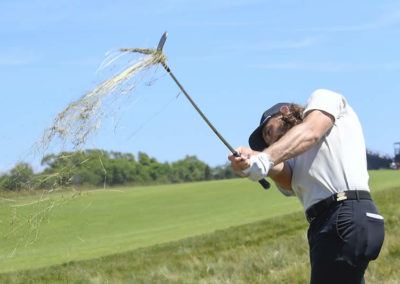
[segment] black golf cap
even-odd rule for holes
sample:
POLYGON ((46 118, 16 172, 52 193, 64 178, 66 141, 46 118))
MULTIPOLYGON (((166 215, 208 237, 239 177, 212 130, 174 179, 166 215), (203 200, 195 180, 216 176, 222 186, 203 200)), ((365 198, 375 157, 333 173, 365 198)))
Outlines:
POLYGON ((261 118, 259 126, 252 133, 249 138, 249 144, 251 149, 257 151, 261 151, 268 147, 268 146, 265 142, 262 135, 262 129, 263 127, 268 121, 271 117, 279 113, 282 106, 288 106, 289 108, 290 103, 278 103, 273 106, 264 112, 261 118))

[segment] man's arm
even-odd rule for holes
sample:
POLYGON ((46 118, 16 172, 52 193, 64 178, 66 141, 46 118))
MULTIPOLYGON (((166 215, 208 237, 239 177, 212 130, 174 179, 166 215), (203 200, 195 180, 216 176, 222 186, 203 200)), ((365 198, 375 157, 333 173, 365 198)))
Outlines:
POLYGON ((263 151, 269 155, 271 160, 274 164, 278 164, 289 159, 299 155, 305 152, 314 146, 332 126, 335 120, 333 116, 325 112, 318 110, 313 110, 308 113, 303 122, 297 125, 292 128, 276 142, 271 145, 263 151))
POLYGON ((281 187, 287 189, 291 189, 292 172, 289 164, 285 161, 301 154, 305 152, 314 146, 332 126, 335 120, 333 116, 325 112, 318 110, 312 110, 307 115, 303 122, 295 126, 277 141, 263 151, 269 155, 271 160, 276 166, 271 169, 268 176, 273 179, 276 184, 281 187))
MULTIPOLYGON (((277 141, 264 150, 263 152, 269 155, 269 160, 275 164, 275 166, 269 170, 268 176, 274 180, 280 187, 287 189, 291 189, 292 172, 287 160, 305 152, 314 146, 332 126, 335 120, 331 114, 318 110, 310 110, 303 121, 303 122, 293 127, 277 141)), ((250 156, 260 154, 258 152, 246 147, 240 147, 236 149, 241 155, 240 157, 236 157, 231 154, 228 156, 232 163, 232 167, 240 176, 245 177, 249 176, 248 174, 244 174, 243 171, 251 166, 250 156)))
POLYGON ((292 170, 291 169, 288 162, 286 161, 281 163, 270 169, 268 176, 280 187, 286 189, 291 189, 292 170))

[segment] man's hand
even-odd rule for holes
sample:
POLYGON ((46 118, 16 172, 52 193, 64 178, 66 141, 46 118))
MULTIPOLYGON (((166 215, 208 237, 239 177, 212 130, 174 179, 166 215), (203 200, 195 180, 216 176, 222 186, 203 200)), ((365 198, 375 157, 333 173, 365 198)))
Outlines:
POLYGON ((251 150, 250 148, 244 147, 240 147, 235 149, 240 155, 240 157, 236 157, 231 153, 228 158, 231 162, 232 167, 235 172, 242 177, 247 177, 252 180, 255 181, 261 180, 267 176, 270 169, 275 165, 271 162, 268 154, 251 150))
POLYGON ((249 160, 250 160, 250 167, 244 170, 243 173, 248 176, 248 178, 254 181, 258 181, 266 177, 267 177, 269 171, 274 165, 275 164, 270 161, 270 158, 268 154, 264 153, 259 153, 259 154, 251 156, 249 160))
POLYGON ((231 162, 232 169, 239 175, 242 177, 247 177, 250 175, 248 174, 243 173, 243 171, 251 166, 250 157, 255 154, 259 152, 254 151, 249 148, 242 146, 234 150, 240 155, 239 157, 235 157, 232 153, 228 156, 228 158, 231 162))

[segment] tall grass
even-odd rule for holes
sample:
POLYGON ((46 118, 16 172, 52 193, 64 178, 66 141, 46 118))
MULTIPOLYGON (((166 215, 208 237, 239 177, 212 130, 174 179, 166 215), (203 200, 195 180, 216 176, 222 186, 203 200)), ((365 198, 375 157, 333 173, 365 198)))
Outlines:
MULTIPOLYGON (((22 283, 133 283, 307 283, 309 279, 309 263, 306 236, 307 225, 301 212, 297 212, 289 214, 272 217, 252 223, 228 228, 178 241, 161 244, 86 261, 70 262, 60 265, 33 270, 21 271, 5 274, 0 274, 0 282, 5 283, 17 282, 22 283)), ((373 192, 373 197, 381 214, 385 217, 386 227, 386 237, 381 254, 377 261, 371 262, 366 274, 366 282, 371 283, 400 283, 400 240, 398 236, 400 232, 400 209, 398 205, 400 200, 400 187, 398 183, 393 185, 388 184, 384 190, 373 192)))

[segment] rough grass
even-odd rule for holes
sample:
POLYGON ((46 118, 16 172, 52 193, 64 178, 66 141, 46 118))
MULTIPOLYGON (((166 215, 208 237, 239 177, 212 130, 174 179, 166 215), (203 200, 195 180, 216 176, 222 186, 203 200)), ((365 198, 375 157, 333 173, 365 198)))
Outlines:
MULTIPOLYGON (((237 226, 190 238, 180 241, 172 242, 91 260, 76 262, 34 270, 22 271, 0 275, 0 283, 120 283, 307 283, 309 279, 309 270, 308 249, 306 239, 306 233, 307 225, 304 220, 302 213, 292 213, 245 225, 237 226)), ((381 214, 385 217, 386 227, 386 237, 381 254, 377 261, 371 262, 366 274, 366 282, 371 283, 400 283, 400 240, 398 236, 400 232, 400 209, 398 205, 400 200, 400 186, 394 187, 373 193, 373 197, 381 214)))

